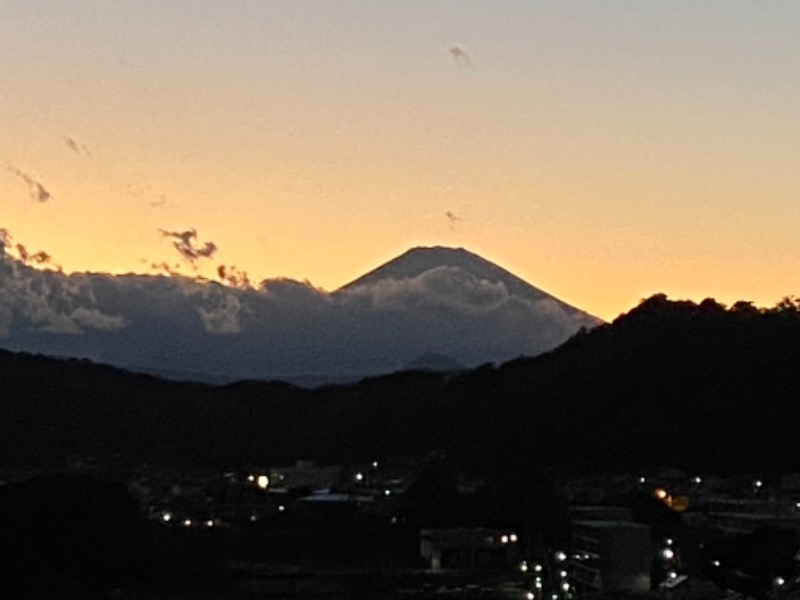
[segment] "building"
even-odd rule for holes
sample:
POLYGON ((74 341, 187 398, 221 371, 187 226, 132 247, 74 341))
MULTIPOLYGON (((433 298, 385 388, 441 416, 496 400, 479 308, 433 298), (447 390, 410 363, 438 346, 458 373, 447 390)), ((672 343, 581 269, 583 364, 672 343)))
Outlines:
POLYGON ((518 535, 513 531, 481 528, 455 528, 451 529, 428 529, 420 531, 420 554, 429 564, 431 570, 454 569, 467 570, 499 568, 513 566, 518 560, 518 535))
POLYGON ((573 520, 572 525, 572 541, 574 582, 578 590, 585 592, 629 592, 640 593, 649 592, 651 585, 650 571, 653 559, 650 530, 647 526, 627 521, 605 520, 573 520))

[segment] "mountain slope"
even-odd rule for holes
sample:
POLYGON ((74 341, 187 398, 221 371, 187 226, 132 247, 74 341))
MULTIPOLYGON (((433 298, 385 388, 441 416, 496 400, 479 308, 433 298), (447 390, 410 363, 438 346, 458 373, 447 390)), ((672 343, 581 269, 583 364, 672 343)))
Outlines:
POLYGON ((340 288, 340 291, 376 284, 384 280, 400 280, 416 278, 430 270, 445 268, 457 269, 470 274, 478 279, 494 283, 502 283, 511 295, 533 302, 549 299, 556 301, 564 310, 587 316, 587 326, 599 325, 601 321, 557 299, 497 265, 465 249, 436 246, 437 247, 419 247, 413 248, 340 288))
POLYGON ((471 468, 514 478, 536 466, 552 465, 597 471, 635 469, 672 465, 691 471, 788 472, 800 470, 800 441, 795 428, 800 419, 800 375, 796 353, 800 343, 800 307, 785 307, 764 312, 738 305, 728 310, 708 300, 700 304, 671 302, 657 295, 616 321, 580 335, 549 354, 450 375, 427 372, 408 372, 368 379, 357 384, 302 390, 284 384, 245 382, 223 387, 173 383, 80 362, 0 352, 0 465, 54 463, 75 452, 108 456, 116 452, 132 460, 210 464, 278 464, 302 458, 345 462, 442 450, 471 468))

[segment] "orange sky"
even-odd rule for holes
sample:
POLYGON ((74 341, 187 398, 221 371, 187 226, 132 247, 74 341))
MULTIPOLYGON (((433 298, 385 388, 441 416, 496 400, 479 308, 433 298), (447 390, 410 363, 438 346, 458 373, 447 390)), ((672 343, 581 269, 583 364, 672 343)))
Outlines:
POLYGON ((742 298, 765 306, 800 290, 797 232, 800 228, 800 7, 790 3, 713 2, 438 1, 419 3, 325 2, 119 1, 1 0, 0 5, 0 113, 4 118, 0 143, 0 225, 33 250, 46 250, 68 270, 149 271, 150 263, 181 260, 158 230, 197 229, 199 241, 213 241, 220 250, 200 271, 209 276, 217 264, 237 265, 256 279, 287 275, 331 290, 415 245, 464 246, 564 300, 608 320, 655 292, 698 300, 710 296, 726 304, 742 298), (31 198, 28 184, 13 169, 39 181, 53 196, 44 203, 31 198), (454 60, 453 46, 469 54, 469 64, 454 60))

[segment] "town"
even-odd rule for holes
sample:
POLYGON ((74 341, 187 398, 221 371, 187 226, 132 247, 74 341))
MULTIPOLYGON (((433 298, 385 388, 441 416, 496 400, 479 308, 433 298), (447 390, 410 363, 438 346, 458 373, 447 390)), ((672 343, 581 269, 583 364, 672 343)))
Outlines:
MULTIPOLYGON (((143 464, 123 468, 123 461, 73 454, 59 472, 2 471, 2 491, 46 481, 55 492, 67 483, 112 482, 135 502, 137 517, 166 565, 173 564, 172 583, 165 589, 136 585, 115 588, 115 598, 442 597, 568 600, 587 597, 720 598, 794 598, 800 589, 800 473, 779 476, 694 474, 671 468, 613 475, 551 473, 555 505, 545 507, 553 519, 546 532, 533 528, 536 519, 517 514, 512 519, 482 511, 490 485, 476 474, 449 470, 447 457, 438 452, 418 456, 377 459, 356 464, 318 464, 304 459, 288 466, 261 464, 219 470, 210 468, 180 469, 143 464)), ((87 527, 114 529, 114 523, 101 523, 103 509, 93 518, 75 520, 87 527)), ((55 505, 65 499, 49 498, 55 505)))

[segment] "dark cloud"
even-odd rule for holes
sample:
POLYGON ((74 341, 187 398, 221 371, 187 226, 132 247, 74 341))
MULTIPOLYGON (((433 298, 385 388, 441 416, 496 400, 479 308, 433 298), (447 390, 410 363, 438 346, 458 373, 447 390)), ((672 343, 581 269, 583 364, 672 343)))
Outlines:
POLYGON ((164 237, 172 238, 172 245, 188 263, 194 266, 196 261, 204 258, 209 259, 215 254, 218 248, 214 242, 206 242, 201 245, 197 245, 197 234, 196 229, 192 228, 185 231, 175 232, 159 229, 160 234, 164 237))
POLYGON ((44 251, 39 251, 29 256, 29 260, 34 263, 39 264, 50 264, 52 261, 52 257, 44 251))
POLYGON ((159 263, 151 263, 150 268, 152 271, 161 272, 170 276, 175 275, 179 275, 180 264, 176 264, 171 266, 165 262, 159 263))
POLYGON ((0 228, 0 259, 4 256, 6 248, 12 243, 12 237, 9 231, 5 228, 0 228))
POLYGON ((452 212, 448 211, 445 213, 448 223, 448 227, 451 231, 455 230, 462 220, 462 218, 452 212))
MULTIPOLYGON (((0 246, 2 246, 2 252, 0 252, 0 256, 6 255, 8 249, 13 249, 16 254, 16 260, 25 265, 31 265, 48 266, 57 271, 62 271, 61 266, 54 262, 51 255, 44 251, 31 252, 23 243, 16 243, 12 248, 11 241, 11 236, 7 230, 0 230, 0 246)), ((12 258, 15 257, 8 255, 12 258)))
POLYGON ((457 46, 449 47, 449 54, 451 58, 457 66, 462 67, 472 67, 473 65, 472 59, 469 53, 463 49, 457 46))
POLYGON ((238 269, 234 266, 219 265, 217 268, 217 274, 220 281, 232 287, 243 289, 252 289, 252 285, 247 273, 238 269))
POLYGON ((91 156, 91 154, 86 146, 77 142, 75 139, 69 136, 63 136, 63 140, 66 146, 75 153, 80 156, 87 157, 91 156))
POLYGON ((31 176, 12 165, 7 165, 7 170, 22 179, 28 186, 30 195, 32 199, 38 202, 46 202, 52 198, 51 194, 45 189, 43 185, 31 176))

